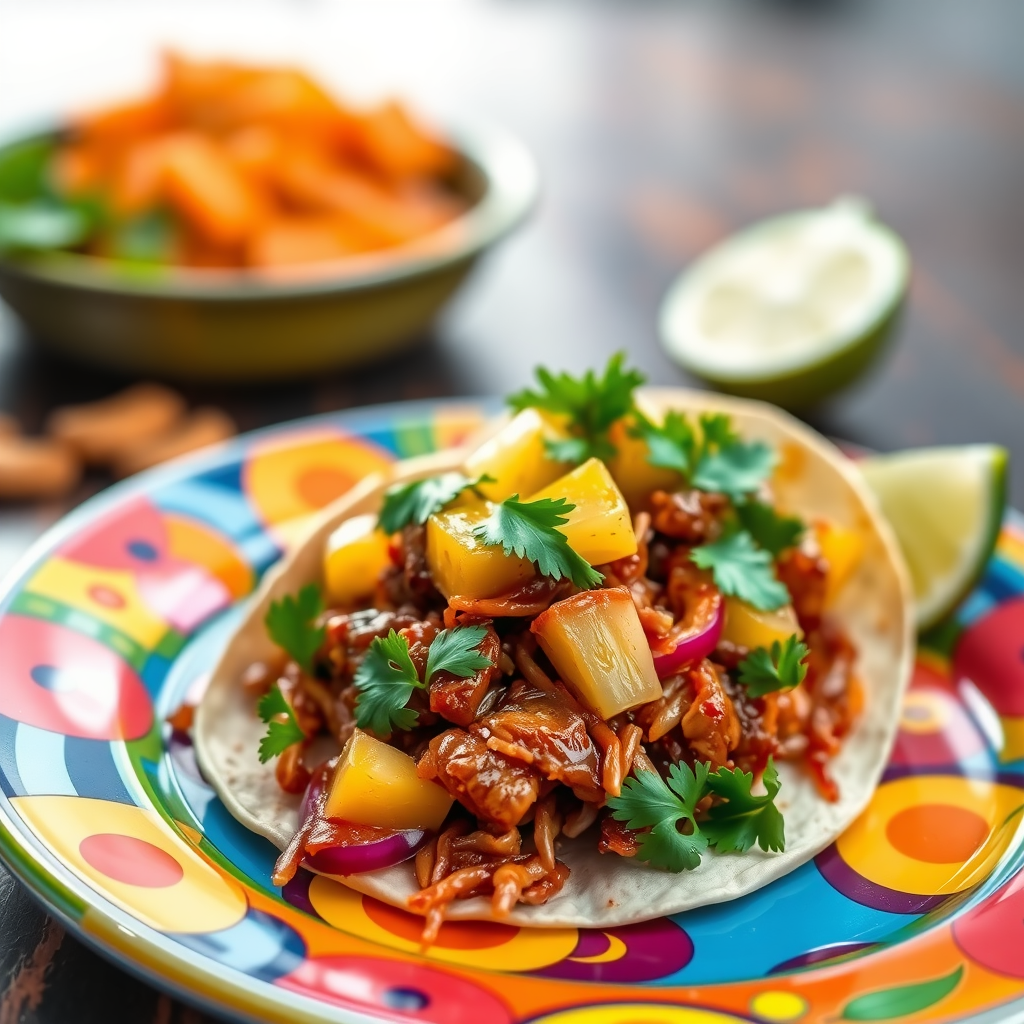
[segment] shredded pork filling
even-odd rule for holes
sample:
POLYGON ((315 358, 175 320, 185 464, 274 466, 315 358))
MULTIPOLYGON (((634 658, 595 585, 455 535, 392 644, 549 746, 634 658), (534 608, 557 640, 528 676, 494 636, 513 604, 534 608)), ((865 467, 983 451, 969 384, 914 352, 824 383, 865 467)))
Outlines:
MULTIPOLYGON (((302 793, 318 773, 322 785, 329 770, 305 764, 309 746, 323 732, 344 744, 354 731, 355 673, 372 640, 394 629, 407 640, 413 662, 422 674, 430 642, 441 629, 463 624, 487 627, 480 650, 493 665, 465 679, 441 672, 409 702, 420 713, 416 727, 380 737, 415 757, 418 775, 442 786, 458 801, 443 828, 416 854, 415 871, 420 888, 409 907, 426 918, 424 941, 434 941, 451 901, 485 895, 500 919, 518 903, 541 904, 562 890, 570 870, 556 856, 559 842, 595 842, 603 854, 631 857, 637 853, 637 834, 611 816, 604 801, 619 790, 638 759, 665 774, 672 764, 709 762, 713 769, 738 767, 759 777, 770 756, 804 763, 826 800, 838 797, 827 767, 860 710, 861 695, 851 673, 856 653, 847 635, 823 612, 827 565, 810 546, 783 553, 778 574, 787 586, 810 652, 806 680, 794 689, 752 698, 736 680, 736 665, 750 652, 724 642, 708 657, 662 678, 662 697, 606 721, 578 701, 562 683, 529 631, 533 618, 575 590, 569 582, 538 578, 497 599, 444 601, 426 569, 424 528, 407 527, 392 547, 392 564, 379 579, 371 608, 332 609, 324 617, 327 638, 310 676, 291 661, 278 670, 255 665, 247 675, 246 688, 259 693, 277 681, 308 738, 280 756, 275 770, 282 790, 302 793)), ((688 559, 690 547, 719 536, 727 498, 690 490, 679 494, 654 493, 651 512, 636 516, 637 554, 600 568, 606 587, 627 587, 654 652, 669 650, 704 624, 723 600, 710 577, 688 559)), ((323 818, 323 801, 316 802, 277 866, 276 880, 290 878, 304 858, 329 844, 345 825, 323 818)))

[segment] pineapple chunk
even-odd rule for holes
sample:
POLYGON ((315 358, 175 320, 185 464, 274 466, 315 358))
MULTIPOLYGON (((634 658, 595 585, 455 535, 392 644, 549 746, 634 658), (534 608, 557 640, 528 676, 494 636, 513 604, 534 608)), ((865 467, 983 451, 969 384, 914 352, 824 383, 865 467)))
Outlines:
MULTIPOLYGON (((649 450, 646 440, 630 436, 629 431, 631 420, 623 418, 617 421, 612 427, 609 435, 611 443, 617 448, 617 454, 608 461, 608 469, 632 510, 648 508, 650 495, 656 490, 675 491, 682 485, 682 475, 674 470, 653 466, 648 460, 649 450)), ((652 413, 647 416, 654 422, 658 421, 658 417, 652 413)))
POLYGON ((631 596, 625 588, 611 588, 583 592, 553 604, 533 621, 531 629, 561 678, 583 703, 607 719, 625 710, 659 699, 662 695, 662 687, 655 670, 653 657, 631 596))
POLYGON ((474 528, 490 515, 493 505, 450 509, 431 516, 427 523, 426 558, 435 586, 447 598, 457 595, 470 598, 495 597, 509 592, 535 575, 534 565, 527 558, 506 557, 500 546, 488 546, 473 534, 474 528))
POLYGON ((775 639, 781 642, 795 634, 799 640, 804 636, 793 608, 790 604, 773 611, 762 611, 734 597, 726 597, 722 640, 751 649, 758 647, 770 648, 775 639))
POLYGON ((558 528, 566 537, 573 550, 592 565, 598 565, 637 553, 637 544, 628 506, 605 465, 599 459, 591 458, 575 469, 529 497, 527 501, 564 498, 576 506, 567 516, 568 521, 558 528))
POLYGON ((829 567, 826 583, 825 604, 830 604, 842 589, 852 574, 864 552, 865 542, 861 533, 854 529, 842 527, 832 523, 820 522, 814 525, 821 553, 829 567))
POLYGON ((353 517, 340 524, 329 537, 326 547, 324 573, 327 595, 330 601, 344 605, 352 604, 371 595, 374 591, 377 579, 390 562, 388 537, 377 528, 377 517, 371 513, 353 517))
POLYGON ((409 755, 356 729, 343 750, 326 803, 325 816, 360 824, 397 830, 418 829, 438 830, 453 802, 453 797, 437 783, 417 777, 415 761, 409 755))
POLYGON ((555 426, 550 417, 531 407, 517 414, 502 429, 468 457, 464 464, 464 473, 473 478, 486 474, 494 478, 494 483, 481 483, 477 489, 488 499, 497 502, 515 494, 527 494, 546 485, 567 471, 570 465, 552 460, 547 455, 544 441, 563 439, 566 435, 555 426))

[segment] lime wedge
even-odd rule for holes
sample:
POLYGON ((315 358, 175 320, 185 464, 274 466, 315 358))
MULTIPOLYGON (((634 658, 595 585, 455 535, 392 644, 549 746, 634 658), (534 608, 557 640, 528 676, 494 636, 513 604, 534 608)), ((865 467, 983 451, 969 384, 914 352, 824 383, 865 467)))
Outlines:
POLYGON ((915 592, 918 629, 927 629, 951 613, 973 588, 995 548, 1005 507, 1008 452, 994 444, 923 449, 869 457, 860 463, 864 476, 877 497, 896 534, 910 571, 915 592))
POLYGON ((873 218, 865 202, 846 198, 824 208, 798 212, 764 221, 736 234, 705 254, 672 285, 663 302, 659 328, 666 351, 690 372, 729 392, 790 407, 804 406, 845 385, 862 372, 881 349, 893 326, 908 284, 909 259, 900 238, 873 218))

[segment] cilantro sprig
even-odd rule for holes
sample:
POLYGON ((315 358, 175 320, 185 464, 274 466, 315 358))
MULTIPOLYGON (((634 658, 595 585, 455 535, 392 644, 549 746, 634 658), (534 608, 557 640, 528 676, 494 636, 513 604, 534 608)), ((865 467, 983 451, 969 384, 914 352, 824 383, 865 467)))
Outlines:
POLYGON ((408 641, 393 629, 384 637, 376 637, 371 643, 354 677, 354 684, 358 692, 355 705, 356 725, 384 738, 397 729, 410 730, 418 723, 418 711, 406 706, 415 689, 426 689, 435 675, 442 671, 464 678, 494 665, 478 648, 488 632, 485 626, 457 626, 438 633, 430 644, 423 681, 411 657, 408 641))
POLYGON ((265 623, 271 640, 286 651, 295 662, 309 675, 314 671, 313 658, 323 643, 326 635, 325 627, 314 624, 325 608, 319 589, 315 584, 308 584, 301 589, 296 597, 287 594, 281 601, 273 601, 265 617, 265 623))
POLYGON ((744 442, 733 429, 730 418, 724 414, 700 414, 697 429, 684 414, 670 410, 661 425, 654 423, 640 413, 635 414, 636 424, 631 432, 646 441, 648 446, 648 460, 653 466, 677 470, 698 490, 723 493, 738 503, 758 489, 774 468, 776 456, 769 446, 761 442, 744 442))
POLYGON ((603 575, 591 567, 587 561, 571 548, 564 534, 555 528, 568 522, 567 514, 576 507, 564 498, 554 499, 544 498, 529 502, 521 502, 516 494, 496 505, 489 517, 474 528, 474 535, 488 545, 501 545, 505 556, 515 555, 533 561, 541 574, 555 579, 568 578, 580 589, 592 588, 603 582, 603 575))
POLYGON ((669 411, 660 425, 654 423, 641 413, 635 413, 636 423, 630 430, 631 434, 646 441, 648 446, 647 461, 653 466, 677 471, 685 476, 689 476, 696 462, 697 438, 693 426, 685 415, 675 411, 669 411))
POLYGON ((774 802, 781 788, 773 758, 769 757, 763 776, 766 794, 752 794, 753 776, 737 768, 731 771, 723 767, 711 774, 708 763, 698 762, 693 769, 683 762, 671 767, 667 781, 655 772, 642 771, 624 781, 620 795, 608 797, 607 803, 615 819, 639 832, 637 857, 655 867, 674 872, 696 869, 707 849, 713 847, 720 852, 745 852, 756 842, 765 851, 782 851, 785 847, 784 820, 774 802), (718 796, 722 802, 713 805, 702 822, 696 820, 696 807, 709 793, 718 796))
POLYGON ((459 472, 449 472, 421 480, 392 486, 385 493, 378 522, 381 529, 388 534, 396 533, 412 523, 423 525, 432 514, 436 513, 466 490, 477 488, 481 483, 493 482, 493 478, 485 475, 472 479, 459 472))
POLYGON ((761 610, 774 610, 790 602, 790 595, 785 585, 778 580, 773 570, 773 560, 769 551, 757 547, 751 534, 745 530, 737 530, 714 542, 690 549, 690 558, 700 569, 711 569, 716 586, 725 595, 734 596, 761 610))
POLYGON ((646 380, 640 371, 623 369, 625 354, 620 352, 612 356, 600 377, 589 369, 581 378, 565 373, 554 374, 541 367, 535 371, 540 386, 539 390, 526 389, 510 396, 507 401, 514 411, 519 412, 526 408, 537 408, 566 417, 570 438, 545 442, 547 453, 552 459, 579 464, 592 457, 605 460, 614 456, 617 450, 608 437, 613 424, 633 409, 633 391, 646 380))
POLYGON ((738 768, 732 771, 722 768, 708 777, 708 786, 711 792, 725 801, 710 807, 707 820, 701 822, 701 830, 710 844, 720 852, 745 852, 756 842, 762 850, 780 852, 785 849, 784 819, 774 802, 782 786, 773 760, 770 756, 762 777, 766 793, 761 795, 752 794, 753 775, 738 768))
POLYGON ((258 701, 257 711, 260 718, 268 727, 267 733, 261 740, 259 746, 259 759, 262 764, 274 757, 278 756, 295 743, 304 741, 306 737, 295 716, 294 712, 280 690, 277 683, 258 701))
POLYGON ((624 780, 620 796, 607 798, 614 819, 625 822, 630 830, 651 829, 638 836, 638 858, 656 866, 675 873, 696 868, 709 844, 696 822, 696 806, 706 791, 709 765, 698 761, 694 770, 684 763, 672 765, 667 782, 655 772, 642 771, 624 780), (689 834, 680 831, 680 825, 688 825, 689 834))
POLYGON ((742 527, 749 532, 756 543, 776 557, 783 551, 795 545, 806 531, 806 524, 798 518, 785 516, 778 513, 768 504, 756 501, 750 501, 735 508, 737 517, 742 527))
POLYGON ((806 660, 810 649, 797 639, 796 635, 791 635, 783 641, 774 640, 770 649, 759 647, 753 650, 748 657, 739 662, 739 682, 745 686, 749 695, 753 697, 761 697, 771 692, 796 686, 804 680, 807 670, 806 660))
POLYGON ((649 463, 677 471, 696 489, 726 494, 733 504, 733 518, 728 522, 726 535, 713 543, 692 549, 691 558, 700 568, 711 569, 717 586, 725 594, 738 597, 763 610, 772 610, 789 602, 788 589, 776 578, 772 565, 774 557, 797 542, 807 527, 799 519, 780 515, 769 505, 752 498, 775 467, 776 457, 771 448, 762 442, 744 442, 735 431, 727 414, 701 413, 696 426, 683 414, 671 410, 660 425, 653 423, 640 412, 634 412, 635 424, 630 433, 647 441, 649 463))

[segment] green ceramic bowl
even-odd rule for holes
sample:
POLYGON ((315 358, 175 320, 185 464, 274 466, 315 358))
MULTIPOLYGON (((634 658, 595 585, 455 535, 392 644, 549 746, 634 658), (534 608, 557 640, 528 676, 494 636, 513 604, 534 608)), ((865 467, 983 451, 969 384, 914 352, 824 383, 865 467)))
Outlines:
POLYGON ((286 277, 182 268, 132 268, 99 258, 64 252, 0 257, 0 295, 25 324, 34 340, 54 350, 131 373, 166 377, 236 381, 282 378, 377 360, 412 346, 484 253, 523 221, 537 197, 538 173, 530 154, 516 139, 496 130, 478 128, 452 134, 463 161, 453 186, 472 203, 466 213, 425 238, 387 252, 331 264, 310 265, 286 277))

